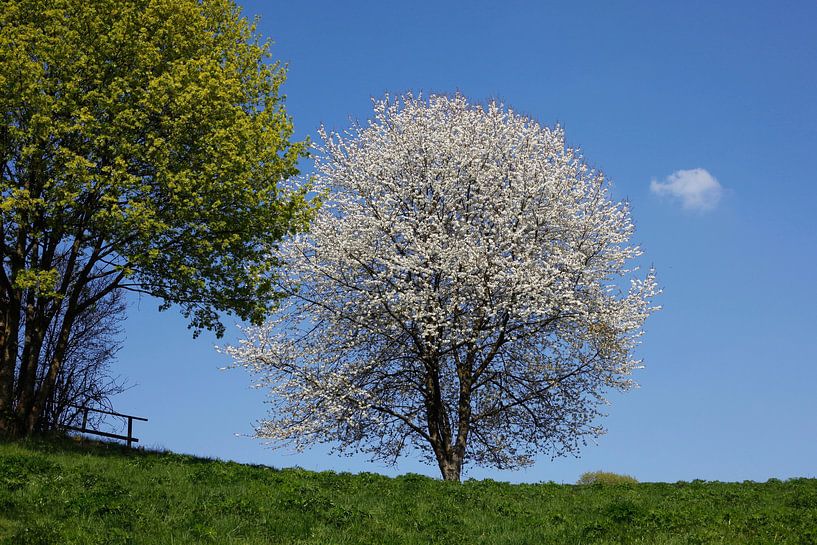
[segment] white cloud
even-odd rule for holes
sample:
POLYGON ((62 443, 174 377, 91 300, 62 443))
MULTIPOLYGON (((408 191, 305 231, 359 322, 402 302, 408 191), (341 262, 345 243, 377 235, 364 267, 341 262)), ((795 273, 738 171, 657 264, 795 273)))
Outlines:
POLYGON ((650 184, 650 190, 657 195, 667 195, 680 200, 684 209, 702 211, 712 210, 716 207, 723 193, 723 188, 716 178, 703 168, 698 168, 687 170, 679 170, 666 177, 663 183, 653 179, 650 184))

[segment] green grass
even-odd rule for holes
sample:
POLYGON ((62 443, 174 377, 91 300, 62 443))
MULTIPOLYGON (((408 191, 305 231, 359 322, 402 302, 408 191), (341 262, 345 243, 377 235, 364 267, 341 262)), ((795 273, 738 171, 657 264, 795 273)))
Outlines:
POLYGON ((817 544, 817 479, 740 483, 696 482, 668 484, 654 483, 579 486, 551 484, 514 485, 491 481, 468 481, 461 484, 447 483, 416 475, 389 478, 373 474, 351 474, 259 467, 159 452, 128 451, 124 448, 100 445, 77 445, 67 440, 0 444, 0 543, 17 545, 76 544, 243 544, 280 543, 303 544, 583 544, 604 543, 697 544, 722 543, 745 544, 817 544))

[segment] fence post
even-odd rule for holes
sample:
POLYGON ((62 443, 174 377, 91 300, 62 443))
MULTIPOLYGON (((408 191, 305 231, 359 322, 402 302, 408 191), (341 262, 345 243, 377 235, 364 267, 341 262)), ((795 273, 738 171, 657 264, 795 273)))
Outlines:
POLYGON ((81 427, 74 426, 66 424, 61 425, 62 429, 82 432, 126 441, 129 448, 133 447, 133 443, 139 442, 138 438, 134 437, 133 432, 133 421, 135 420, 148 422, 147 418, 98 409, 88 407, 73 405, 68 405, 78 409, 82 414, 82 422, 81 427), (99 413, 105 415, 111 415, 118 418, 127 418, 127 435, 118 434, 95 429, 89 429, 88 424, 89 412, 99 413))

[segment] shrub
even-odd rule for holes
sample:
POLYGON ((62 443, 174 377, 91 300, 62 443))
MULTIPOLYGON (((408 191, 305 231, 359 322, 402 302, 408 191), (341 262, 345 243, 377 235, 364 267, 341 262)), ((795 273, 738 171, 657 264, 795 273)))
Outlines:
POLYGON ((595 484, 604 485, 633 484, 639 483, 637 479, 629 475, 622 475, 610 472, 597 471, 583 473, 577 482, 578 485, 591 485, 595 484))

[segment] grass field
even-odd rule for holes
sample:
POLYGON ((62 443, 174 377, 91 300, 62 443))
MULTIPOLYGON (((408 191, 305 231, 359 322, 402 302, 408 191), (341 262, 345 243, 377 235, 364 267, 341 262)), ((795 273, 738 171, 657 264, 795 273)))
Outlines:
POLYGON ((817 479, 741 483, 693 482, 579 486, 552 484, 514 485, 491 481, 467 481, 461 484, 447 483, 417 475, 389 478, 373 474, 344 474, 244 465, 161 452, 147 452, 102 445, 78 445, 69 440, 0 444, 0 543, 17 545, 76 544, 327 544, 579 544, 610 543, 691 544, 729 543, 734 544, 817 544, 817 479))

